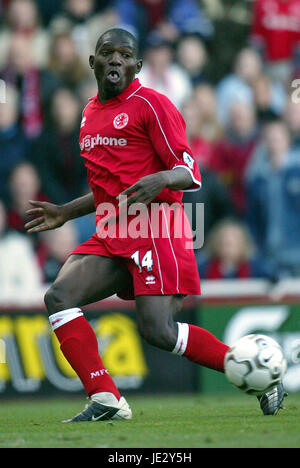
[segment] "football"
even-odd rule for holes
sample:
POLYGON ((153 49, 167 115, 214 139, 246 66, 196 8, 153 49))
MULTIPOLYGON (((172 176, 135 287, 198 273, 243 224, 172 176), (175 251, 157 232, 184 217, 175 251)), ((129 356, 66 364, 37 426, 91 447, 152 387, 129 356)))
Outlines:
POLYGON ((226 354, 225 361, 225 374, 229 382, 241 390, 248 394, 259 396, 269 391, 281 382, 286 370, 287 364, 280 346, 275 340, 267 336, 259 334, 252 334, 244 337, 235 342, 230 348, 226 354))

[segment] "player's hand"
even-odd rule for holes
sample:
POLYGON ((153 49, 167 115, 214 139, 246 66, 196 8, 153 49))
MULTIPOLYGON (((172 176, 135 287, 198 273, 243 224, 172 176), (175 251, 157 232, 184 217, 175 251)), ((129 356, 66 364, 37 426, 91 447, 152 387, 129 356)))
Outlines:
POLYGON ((48 202, 30 201, 28 202, 34 207, 26 211, 27 216, 39 216, 26 224, 25 223, 25 228, 29 234, 34 233, 55 229, 61 227, 67 220, 64 215, 63 206, 56 205, 48 202))
POLYGON ((119 205, 119 209, 126 205, 129 206, 135 203, 142 203, 147 205, 153 201, 167 185, 167 180, 164 172, 160 172, 143 177, 137 182, 133 185, 125 190, 117 196, 117 199, 120 200, 119 205))

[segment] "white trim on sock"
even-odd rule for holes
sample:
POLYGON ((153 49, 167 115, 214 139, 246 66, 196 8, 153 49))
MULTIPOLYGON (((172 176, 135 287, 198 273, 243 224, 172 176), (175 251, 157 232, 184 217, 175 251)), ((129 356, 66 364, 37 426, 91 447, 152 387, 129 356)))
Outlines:
POLYGON ((183 323, 177 322, 178 326, 178 336, 176 345, 172 352, 174 354, 176 354, 182 356, 184 353, 186 349, 188 341, 189 333, 189 326, 187 323, 183 323))
POLYGON ((50 316, 49 317, 50 324, 54 332, 58 327, 59 327, 69 322, 70 321, 75 319, 81 316, 83 316, 83 314, 80 308, 71 308, 73 309, 69 309, 62 311, 58 312, 50 316))

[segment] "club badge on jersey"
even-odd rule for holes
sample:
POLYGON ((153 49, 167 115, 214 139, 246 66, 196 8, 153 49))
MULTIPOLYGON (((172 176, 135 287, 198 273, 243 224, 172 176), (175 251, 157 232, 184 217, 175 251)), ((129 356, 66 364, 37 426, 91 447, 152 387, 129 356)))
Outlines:
POLYGON ((114 128, 118 129, 122 129, 125 128, 128 123, 129 119, 128 114, 124 113, 121 113, 116 116, 113 121, 114 128))

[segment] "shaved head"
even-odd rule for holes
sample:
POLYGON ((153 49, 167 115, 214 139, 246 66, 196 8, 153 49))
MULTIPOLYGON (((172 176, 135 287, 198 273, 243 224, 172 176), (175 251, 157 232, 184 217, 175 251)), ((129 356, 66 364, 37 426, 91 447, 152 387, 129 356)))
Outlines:
POLYGON ((97 41, 95 51, 97 52, 98 48, 101 46, 104 41, 110 37, 117 37, 117 38, 126 40, 131 43, 136 55, 138 54, 138 44, 137 40, 134 35, 129 32, 129 31, 119 28, 113 28, 109 30, 108 30, 101 35, 97 41))

